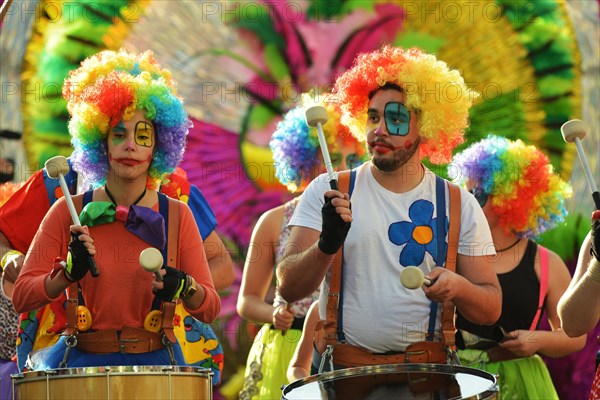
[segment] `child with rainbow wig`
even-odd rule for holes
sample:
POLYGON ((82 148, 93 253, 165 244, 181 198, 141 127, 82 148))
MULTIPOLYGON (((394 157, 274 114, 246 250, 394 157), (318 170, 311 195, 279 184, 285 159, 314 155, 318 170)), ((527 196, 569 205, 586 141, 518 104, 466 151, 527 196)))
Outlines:
MULTIPOLYGON (((305 317, 310 306, 318 297, 318 290, 300 300, 288 303, 279 294, 276 283, 274 300, 272 304, 264 300, 273 281, 274 269, 283 254, 289 233, 288 223, 298 202, 299 196, 280 206, 272 209, 263 214, 254 228, 247 256, 237 305, 238 313, 243 317, 263 325, 255 340, 248 356, 244 386, 240 394, 240 399, 261 398, 281 398, 281 386, 289 383, 286 377, 287 368, 300 339, 305 317)), ((307 183, 324 170, 316 129, 308 127, 305 118, 303 105, 298 105, 286 113, 283 120, 279 122, 270 142, 275 164, 276 177, 294 194, 301 194, 307 183)), ((339 122, 339 115, 327 104, 329 119, 323 128, 334 168, 344 169, 353 168, 361 164, 366 153, 364 145, 356 140, 339 122)), ((314 101, 311 95, 303 94, 303 104, 310 104, 314 101)))
POLYGON ((56 344, 35 355, 35 369, 109 365, 186 365, 170 320, 173 316, 175 302, 182 303, 187 312, 201 321, 211 323, 219 313, 220 301, 213 284, 199 231, 189 207, 185 203, 168 198, 155 190, 176 167, 182 158, 190 123, 169 71, 160 66, 149 51, 137 55, 123 51, 104 51, 88 58, 65 80, 63 91, 71 117, 69 125, 74 150, 71 161, 80 178, 95 188, 72 198, 83 227, 73 226, 64 197, 55 202, 44 219, 27 253, 13 292, 13 303, 17 311, 24 312, 42 307, 57 298, 68 287, 70 292, 80 290, 78 313, 84 313, 86 324, 69 325, 75 316, 67 310, 67 332, 56 344), (161 281, 140 267, 139 258, 141 252, 151 246, 163 251, 164 264, 160 271, 161 281), (93 255, 100 275, 91 277, 89 255, 93 255), (167 228, 178 234, 166 236, 167 228))
POLYGON ((341 115, 341 121, 358 140, 366 141, 370 160, 357 168, 351 195, 331 189, 325 175, 313 180, 303 194, 290 223, 291 231, 286 254, 277 269, 281 295, 290 302, 305 296, 321 284, 319 303, 320 320, 328 319, 325 327, 337 325, 336 333, 328 335, 327 343, 319 342, 313 358, 313 374, 321 363, 325 348, 333 348, 333 365, 334 369, 381 363, 416 362, 445 363, 448 359, 448 345, 442 339, 440 302, 451 302, 477 323, 494 323, 500 314, 500 289, 484 244, 492 241, 482 210, 466 190, 454 187, 461 210, 460 220, 453 219, 461 228, 457 235, 458 253, 455 272, 445 268, 448 237, 446 228, 450 213, 448 183, 425 167, 421 162, 424 157, 437 164, 450 162, 453 148, 464 141, 464 132, 468 125, 468 111, 477 94, 467 87, 460 73, 435 57, 419 50, 385 46, 378 50, 358 55, 352 67, 336 79, 332 98, 341 115), (329 277, 342 275, 332 272, 333 260, 343 244, 343 280, 335 282, 343 296, 337 315, 326 313, 330 288, 334 286, 329 277), (414 291, 403 286, 400 280, 401 273, 407 266, 417 266, 435 283, 414 291), (417 360, 408 353, 427 355, 417 360))
POLYGON ((534 146, 493 135, 489 136, 456 154, 448 170, 449 175, 470 191, 480 204, 490 226, 496 255, 494 265, 503 293, 502 313, 496 324, 489 326, 475 325, 459 313, 457 317, 457 340, 463 365, 484 369, 499 376, 500 399, 558 399, 557 394, 546 366, 538 354, 553 357, 561 357, 580 350, 585 344, 585 336, 570 338, 562 330, 556 305, 570 283, 570 274, 565 264, 558 255, 536 244, 532 239, 563 221, 567 213, 563 202, 572 195, 571 187, 554 172, 547 156, 534 146), (537 330, 542 304, 553 331, 537 330))

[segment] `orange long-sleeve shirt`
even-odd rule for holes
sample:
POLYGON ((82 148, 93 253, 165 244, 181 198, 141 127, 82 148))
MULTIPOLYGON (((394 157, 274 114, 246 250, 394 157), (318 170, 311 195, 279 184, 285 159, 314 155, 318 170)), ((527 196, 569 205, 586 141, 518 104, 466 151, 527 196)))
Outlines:
MULTIPOLYGON (((97 252, 95 258, 100 273, 100 277, 94 278, 88 273, 80 282, 86 307, 90 310, 92 317, 92 329, 120 329, 125 326, 142 328, 144 320, 149 311, 154 297, 151 284, 154 276, 142 269, 139 264, 139 254, 150 245, 125 229, 124 222, 116 221, 112 223, 90 227, 90 235, 94 240, 97 252)), ((22 271, 16 282, 12 301, 17 312, 24 312, 38 308, 54 300, 47 295, 44 282, 52 269, 53 260, 57 255, 66 259, 68 244, 70 240, 69 228, 72 222, 65 200, 61 198, 52 207, 44 219, 26 256, 22 271)), ((186 204, 179 202, 180 211, 178 257, 177 268, 191 275, 206 292, 206 297, 202 305, 196 310, 187 309, 191 315, 204 322, 210 323, 218 316, 220 309, 220 299, 214 287, 199 232, 190 209, 186 204)), ((79 196, 74 196, 75 203, 80 204, 79 196)), ((152 209, 158 210, 157 203, 152 209)))

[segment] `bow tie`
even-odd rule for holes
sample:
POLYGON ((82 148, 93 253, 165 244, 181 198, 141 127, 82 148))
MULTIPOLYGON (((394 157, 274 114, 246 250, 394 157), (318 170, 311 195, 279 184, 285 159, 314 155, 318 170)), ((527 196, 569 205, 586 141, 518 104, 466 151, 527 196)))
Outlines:
POLYGON ((166 245, 165 222, 163 216, 159 213, 147 207, 132 205, 128 209, 123 206, 116 206, 111 202, 90 202, 84 207, 79 216, 81 224, 90 227, 110 223, 118 220, 125 223, 126 229, 154 247, 161 249, 166 245))

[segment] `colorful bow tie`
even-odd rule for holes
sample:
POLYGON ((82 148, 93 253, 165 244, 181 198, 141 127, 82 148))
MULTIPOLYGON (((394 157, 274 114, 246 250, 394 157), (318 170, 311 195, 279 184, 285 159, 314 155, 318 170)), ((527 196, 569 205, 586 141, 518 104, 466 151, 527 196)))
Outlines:
POLYGON ((165 223, 163 216, 150 208, 134 205, 130 206, 128 211, 126 207, 120 206, 116 207, 112 202, 89 202, 80 213, 80 223, 89 227, 110 223, 118 220, 125 223, 125 228, 152 246, 161 249, 166 245, 165 223))

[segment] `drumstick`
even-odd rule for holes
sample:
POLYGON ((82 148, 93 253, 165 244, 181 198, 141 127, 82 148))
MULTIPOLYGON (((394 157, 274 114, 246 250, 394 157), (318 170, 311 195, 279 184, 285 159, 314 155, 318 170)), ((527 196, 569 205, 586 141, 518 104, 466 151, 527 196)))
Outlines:
POLYGON ((401 283, 408 289, 419 289, 422 285, 429 286, 433 284, 431 280, 424 277, 424 274, 422 270, 418 268, 413 266, 409 266, 404 269, 401 273, 400 278, 401 283))
POLYGON ((587 160, 582 146, 581 139, 585 138, 586 134, 585 126, 581 120, 576 119, 565 122, 561 127, 561 132, 564 140, 569 143, 575 142, 577 151, 590 188, 592 192, 592 196, 597 210, 600 210, 600 193, 599 193, 595 183, 587 160))
POLYGON ((334 175, 333 168, 328 149, 325 136, 322 129, 322 125, 326 123, 328 119, 327 110, 322 105, 316 105, 306 109, 305 116, 307 124, 312 127, 316 127, 323 158, 327 171, 330 182, 331 189, 338 190, 338 185, 334 175))
POLYGON ((147 248, 140 253, 139 260, 141 267, 145 270, 149 272, 153 272, 155 277, 158 282, 163 281, 163 278, 159 271, 163 264, 163 257, 161 253, 158 249, 150 247, 151 248, 147 248))
MULTIPOLYGON (((70 169, 67 160, 64 156, 56 156, 46 161, 45 166, 45 170, 49 178, 54 179, 58 179, 70 213, 74 225, 81 226, 79 218, 74 206, 71 195, 65 180, 64 175, 68 174, 70 169)), ((90 271, 93 277, 97 277, 99 274, 93 256, 89 254, 88 259, 90 267, 90 271)))

